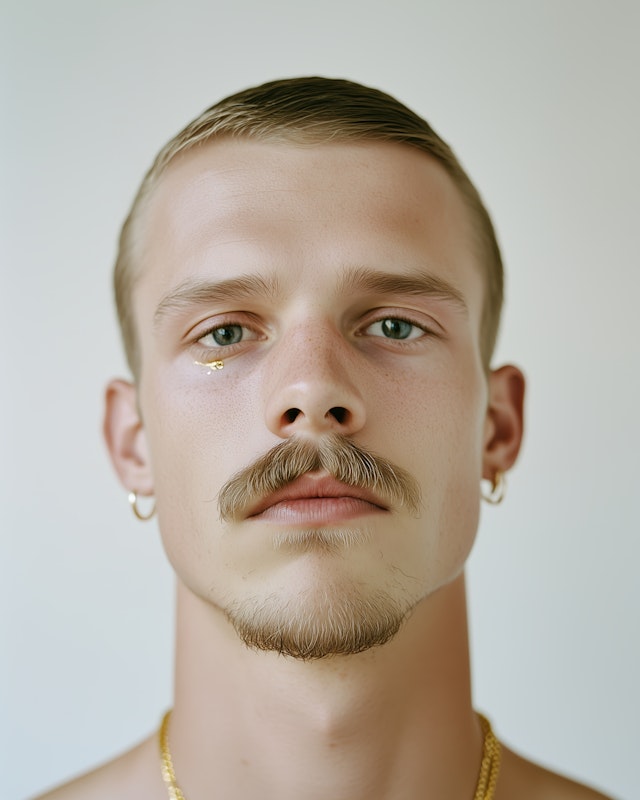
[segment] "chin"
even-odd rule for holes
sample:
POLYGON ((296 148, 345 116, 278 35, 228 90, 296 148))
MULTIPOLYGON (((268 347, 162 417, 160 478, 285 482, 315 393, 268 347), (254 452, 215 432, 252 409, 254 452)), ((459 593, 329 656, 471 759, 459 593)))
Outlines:
POLYGON ((326 570, 318 569, 317 553, 325 554, 325 550, 316 550, 310 560, 308 552, 304 557, 307 568, 278 589, 247 597, 232 603, 225 609, 225 613, 243 643, 253 650, 269 651, 300 660, 313 660, 335 656, 356 654, 387 643, 396 635, 418 600, 398 591, 398 586, 381 588, 371 584, 371 574, 366 583, 360 579, 342 574, 327 574, 326 570))
MULTIPOLYGON (((424 533, 399 524, 389 536, 389 530, 368 522, 313 529, 281 526, 261 527, 257 548, 255 532, 245 540, 246 545, 241 562, 236 561, 236 577, 218 585, 217 599, 209 595, 208 600, 224 613, 241 641, 252 650, 273 652, 300 660, 313 660, 335 656, 356 654, 385 644, 395 637, 415 607, 428 595, 448 581, 442 574, 434 574, 436 563, 440 573, 444 566, 424 544, 424 533)), ((451 564, 450 579, 457 574, 456 564, 451 564)))

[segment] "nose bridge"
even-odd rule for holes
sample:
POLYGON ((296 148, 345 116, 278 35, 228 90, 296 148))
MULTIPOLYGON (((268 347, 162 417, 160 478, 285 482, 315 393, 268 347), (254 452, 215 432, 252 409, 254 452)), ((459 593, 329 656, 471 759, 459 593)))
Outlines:
POLYGON ((332 431, 348 435, 363 427, 365 414, 364 403, 354 372, 348 344, 343 335, 335 326, 325 321, 308 318, 291 327, 272 349, 269 358, 268 396, 266 400, 267 426, 280 436, 286 437, 298 432, 320 433, 332 431))

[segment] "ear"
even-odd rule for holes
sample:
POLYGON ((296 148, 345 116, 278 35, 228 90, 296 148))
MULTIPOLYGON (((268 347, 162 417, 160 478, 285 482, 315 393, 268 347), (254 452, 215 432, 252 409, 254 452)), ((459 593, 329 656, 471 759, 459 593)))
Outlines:
POLYGON ((483 455, 483 478, 493 481, 497 472, 505 472, 514 464, 519 452, 523 435, 525 379, 521 371, 514 366, 508 365, 491 372, 488 379, 489 392, 483 455))
POLYGON ((136 386, 124 380, 113 380, 108 385, 106 391, 103 432, 113 465, 124 487, 129 491, 148 496, 154 493, 152 473, 143 424, 138 408, 136 386))

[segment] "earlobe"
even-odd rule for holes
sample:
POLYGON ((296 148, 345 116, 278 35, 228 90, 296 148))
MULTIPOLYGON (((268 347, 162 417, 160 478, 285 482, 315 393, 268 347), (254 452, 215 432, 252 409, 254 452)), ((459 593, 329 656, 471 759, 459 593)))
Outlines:
POLYGON ((136 386, 124 380, 113 380, 108 385, 106 390, 103 432, 112 462, 122 484, 128 491, 143 495, 153 495, 153 482, 144 429, 138 408, 136 386))
POLYGON ((497 472, 504 473, 512 466, 518 455, 523 438, 525 377, 516 366, 508 365, 491 372, 489 376, 489 395, 485 431, 482 478, 493 481, 497 472))

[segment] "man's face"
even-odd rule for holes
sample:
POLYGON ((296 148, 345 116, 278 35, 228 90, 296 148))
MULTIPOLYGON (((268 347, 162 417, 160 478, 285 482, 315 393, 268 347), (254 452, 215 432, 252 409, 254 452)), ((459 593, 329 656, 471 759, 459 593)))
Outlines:
POLYGON ((450 178, 436 162, 417 150, 387 143, 331 144, 312 147, 228 140, 196 148, 174 163, 161 180, 141 220, 142 264, 134 299, 142 362, 138 398, 161 530, 168 556, 185 587, 232 617, 268 620, 270 625, 329 628, 371 608, 383 616, 390 607, 400 619, 419 601, 460 573, 476 533, 484 449, 492 432, 478 338, 484 285, 473 247, 468 212, 450 178), (232 476, 284 441, 321 443, 335 433, 408 472, 422 494, 418 510, 375 493, 349 491, 317 468, 283 492, 222 521, 217 504, 219 492, 232 476), (223 360, 222 370, 201 365, 223 360))

